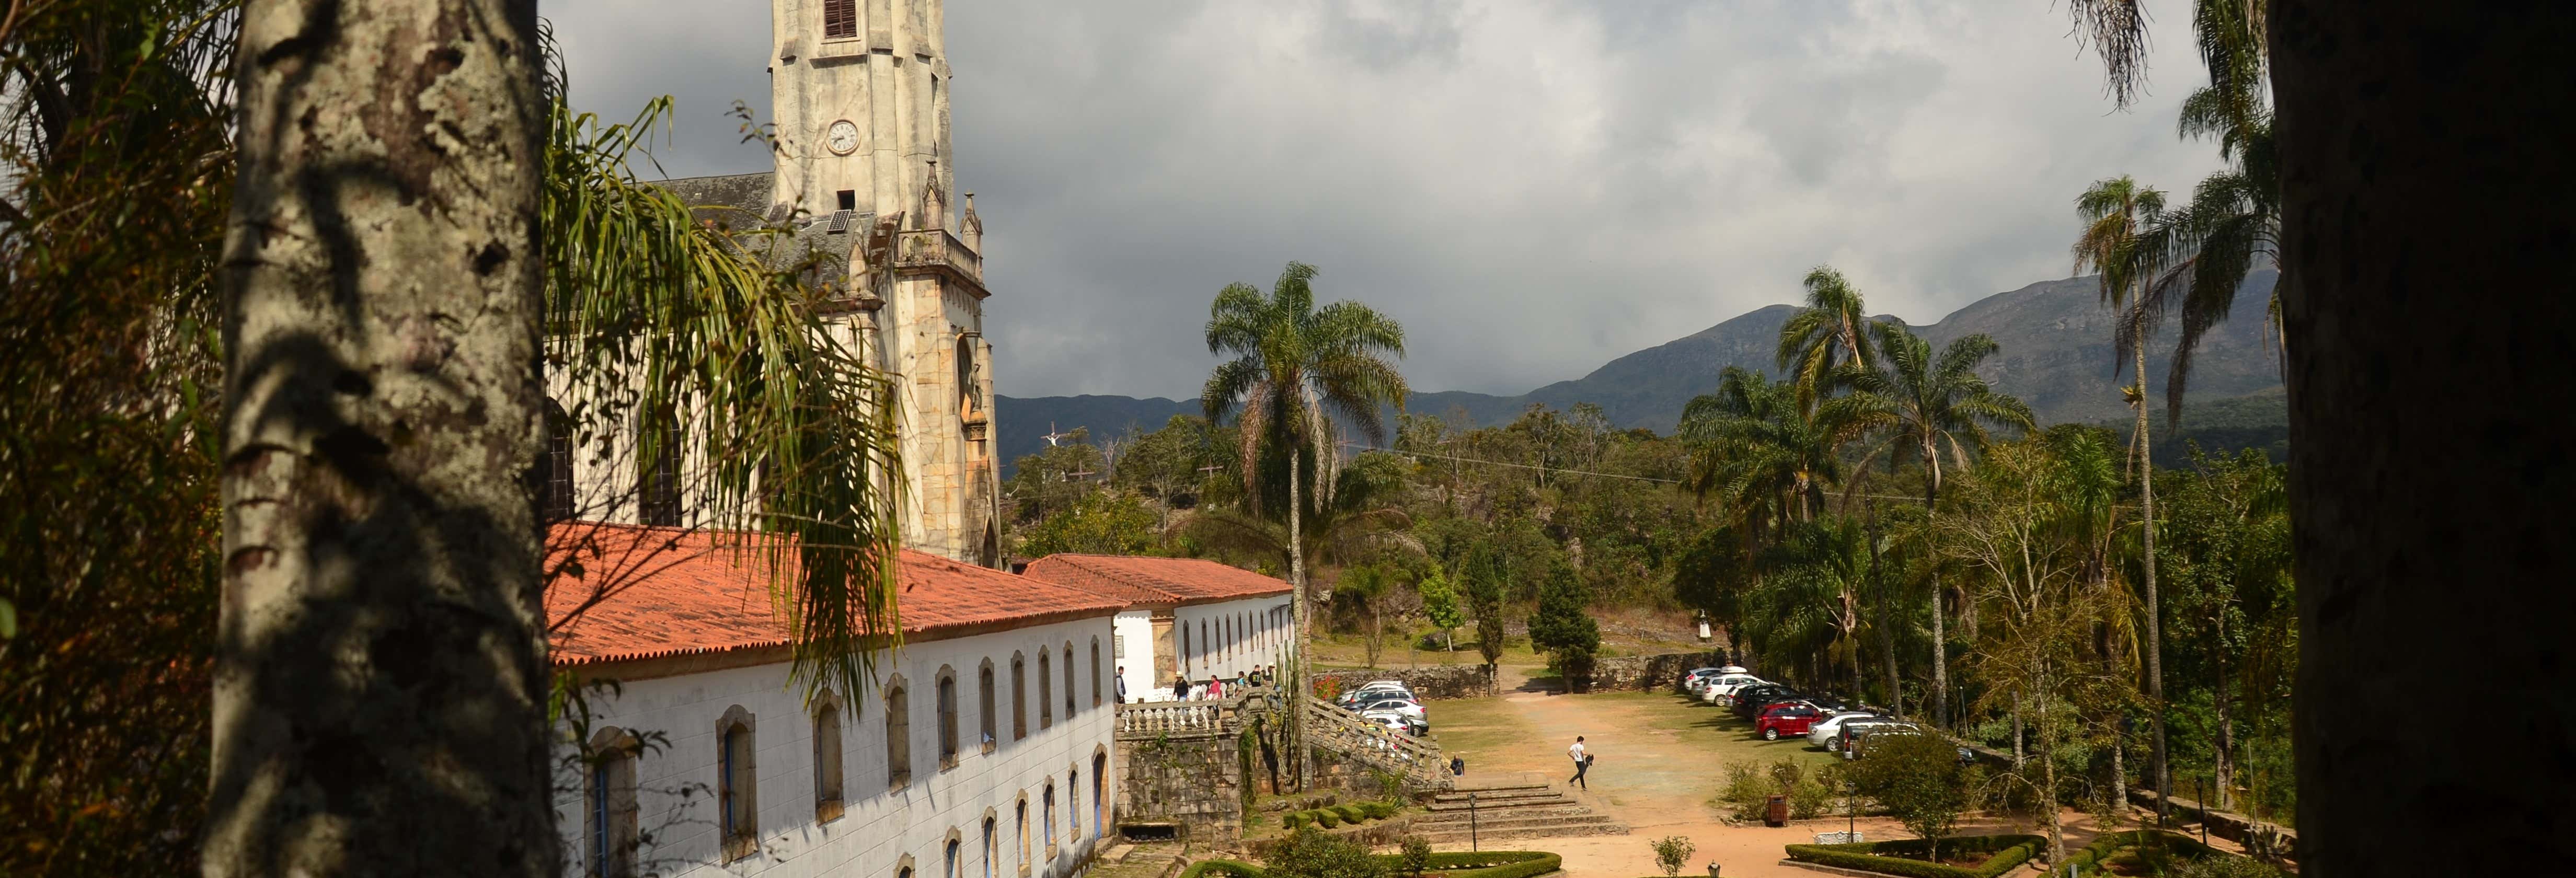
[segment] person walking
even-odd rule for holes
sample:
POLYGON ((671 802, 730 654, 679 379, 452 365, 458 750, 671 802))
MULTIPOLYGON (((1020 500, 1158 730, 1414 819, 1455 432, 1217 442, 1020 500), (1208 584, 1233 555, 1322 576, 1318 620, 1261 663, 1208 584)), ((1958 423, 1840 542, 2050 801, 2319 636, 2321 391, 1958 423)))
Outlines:
POLYGON ((1574 764, 1575 772, 1568 782, 1569 786, 1580 787, 1588 792, 1587 771, 1594 758, 1586 749, 1584 736, 1578 736, 1574 744, 1569 748, 1568 753, 1574 764))

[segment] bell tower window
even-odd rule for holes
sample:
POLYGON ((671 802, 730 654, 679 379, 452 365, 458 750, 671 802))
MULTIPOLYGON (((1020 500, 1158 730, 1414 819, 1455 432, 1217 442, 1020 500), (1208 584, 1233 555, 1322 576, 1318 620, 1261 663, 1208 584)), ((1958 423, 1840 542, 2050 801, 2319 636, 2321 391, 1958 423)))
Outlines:
POLYGON ((824 35, 825 39, 856 39, 858 21, 856 0, 823 0, 824 35))

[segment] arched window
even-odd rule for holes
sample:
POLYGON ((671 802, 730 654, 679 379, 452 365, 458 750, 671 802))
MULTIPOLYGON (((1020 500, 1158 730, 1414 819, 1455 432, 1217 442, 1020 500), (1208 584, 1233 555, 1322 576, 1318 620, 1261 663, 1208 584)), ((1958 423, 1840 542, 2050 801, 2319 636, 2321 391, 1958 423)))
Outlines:
POLYGON ((1029 821, 1029 807, 1024 790, 1016 803, 1015 815, 1019 852, 1019 868, 1024 873, 1028 870, 1031 859, 1031 845, 1029 821))
POLYGON ((840 707, 836 699, 827 694, 818 700, 813 718, 812 748, 813 752, 815 812, 817 823, 838 819, 844 812, 843 756, 840 707))
POLYGON ((588 867, 591 878, 630 878, 634 873, 638 843, 635 774, 638 741, 630 734, 613 727, 600 730, 592 739, 585 799, 588 867))
POLYGON ((909 694, 903 679, 899 674, 889 682, 886 689, 886 742, 890 789, 900 789, 910 781, 912 743, 909 736, 909 694))
POLYGON ((574 513, 574 483, 573 424, 568 414, 558 402, 549 397, 546 410, 547 450, 545 469, 545 485, 544 522, 551 523, 570 520, 574 513))
POLYGON ((996 682, 992 661, 988 658, 981 661, 978 672, 980 717, 980 753, 991 753, 996 747, 998 726, 996 682))
POLYGON ((982 823, 982 846, 983 866, 981 878, 998 878, 997 871, 998 849, 996 819, 988 813, 982 823))
POLYGON ((1038 664, 1037 668, 1038 688, 1039 726, 1042 730, 1051 727, 1053 721, 1052 702, 1052 690, 1051 651, 1041 647, 1038 651, 1038 664))
POLYGON ((965 878, 961 873, 961 843, 952 829, 943 847, 943 863, 942 878, 965 878))
POLYGON ((1209 665, 1215 651, 1215 645, 1209 638, 1210 625, 1209 620, 1202 618, 1200 622, 1200 640, 1203 648, 1201 656, 1201 664, 1203 668, 1209 665))
POLYGON ((1062 662, 1066 719, 1070 721, 1077 713, 1077 698, 1076 675, 1072 645, 1068 640, 1062 646, 1062 662))
POLYGON ((722 854, 726 862, 753 855, 757 849, 757 822, 758 810, 755 724, 753 715, 737 705, 729 708, 719 721, 716 738, 718 746, 718 805, 722 854))
POLYGON ((1105 793, 1106 753, 1096 751, 1092 763, 1093 821, 1093 838, 1099 838, 1104 834, 1107 814, 1105 793))
POLYGON ((1018 653, 1014 653, 1011 663, 1011 707, 1013 740, 1025 739, 1028 730, 1026 712, 1026 666, 1024 657, 1018 653))
POLYGON ((1065 810, 1067 834, 1066 842, 1069 847, 1081 838, 1079 814, 1080 792, 1079 770, 1069 770, 1065 790, 1065 810))
POLYGON ((1179 652, 1180 662, 1184 671, 1186 671, 1189 660, 1194 657, 1189 626, 1184 623, 1179 626, 1181 646, 1179 652))
POLYGON ((823 4, 824 39, 853 39, 857 37, 858 16, 857 11, 857 0, 826 0, 823 4))
POLYGON ((1055 827, 1056 813, 1056 790, 1054 781, 1050 780, 1045 783, 1042 798, 1043 807, 1042 822, 1042 829, 1049 858, 1053 857, 1056 844, 1055 827))
POLYGON ((1090 680, 1091 702, 1094 707, 1099 707, 1103 702, 1101 652, 1099 639, 1095 635, 1090 642, 1090 680))
POLYGON ((959 746, 957 688, 954 671, 948 667, 944 666, 939 669, 936 680, 936 708, 938 712, 940 765, 943 770, 954 767, 958 761, 959 746))

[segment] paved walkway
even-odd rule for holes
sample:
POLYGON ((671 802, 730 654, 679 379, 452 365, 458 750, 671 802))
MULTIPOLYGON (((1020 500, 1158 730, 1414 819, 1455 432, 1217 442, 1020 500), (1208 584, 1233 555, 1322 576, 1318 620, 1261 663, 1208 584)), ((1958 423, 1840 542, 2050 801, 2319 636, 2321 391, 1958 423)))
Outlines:
MULTIPOLYGON (((1705 876, 1705 865, 1714 859, 1728 878, 1818 878, 1822 873, 1780 864, 1785 844, 1811 842, 1816 833, 1845 830, 1846 818, 1794 821, 1786 828, 1726 825, 1714 799, 1729 761, 1748 760, 1765 765, 1782 758, 1830 759, 1799 741, 1757 742, 1720 709, 1685 703, 1674 695, 1639 693, 1569 696, 1507 689, 1497 705, 1488 700, 1432 702, 1435 730, 1444 713, 1466 724, 1456 735, 1469 762, 1469 778, 1527 771, 1562 785, 1572 771, 1564 750, 1579 733, 1597 758, 1586 792, 1577 793, 1587 804, 1631 826, 1632 835, 1503 842, 1562 853, 1568 878, 1636 878, 1659 875, 1650 845, 1657 838, 1674 835, 1690 838, 1698 850, 1684 876, 1705 876)), ((1861 818, 1856 825, 1871 840, 1912 837, 1891 819, 1861 818)), ((2069 847, 2080 846, 2092 837, 2090 818, 2071 811, 2065 817, 2069 847)), ((1975 820, 1962 825, 1966 834, 2040 830, 1999 820, 1975 820)))

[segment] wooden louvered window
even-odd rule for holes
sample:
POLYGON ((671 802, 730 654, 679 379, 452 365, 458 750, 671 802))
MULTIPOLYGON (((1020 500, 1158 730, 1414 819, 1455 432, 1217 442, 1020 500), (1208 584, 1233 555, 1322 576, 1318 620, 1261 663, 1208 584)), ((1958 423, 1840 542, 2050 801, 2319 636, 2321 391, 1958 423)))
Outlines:
POLYGON ((824 0, 823 9, 825 39, 852 39, 857 37, 858 18, 856 0, 824 0))

